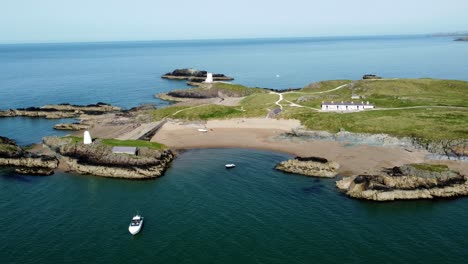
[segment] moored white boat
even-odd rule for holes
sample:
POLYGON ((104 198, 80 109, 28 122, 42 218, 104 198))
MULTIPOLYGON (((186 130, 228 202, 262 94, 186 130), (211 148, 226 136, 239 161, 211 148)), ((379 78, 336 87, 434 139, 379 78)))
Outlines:
POLYGON ((140 232, 141 229, 143 224, 143 217, 137 214, 133 217, 128 229, 131 234, 134 235, 135 235, 140 232))
POLYGON ((206 129, 201 128, 197 130, 200 132, 208 132, 208 130, 206 129))
POLYGON ((228 168, 234 168, 236 165, 232 163, 230 164, 226 164, 225 167, 228 168))

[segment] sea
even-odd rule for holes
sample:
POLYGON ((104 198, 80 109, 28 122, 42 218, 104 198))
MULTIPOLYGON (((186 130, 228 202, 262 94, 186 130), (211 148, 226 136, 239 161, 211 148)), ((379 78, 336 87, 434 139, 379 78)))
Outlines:
MULTIPOLYGON (((275 164, 292 156, 287 154, 247 149, 194 149, 180 153, 162 178, 152 180, 138 181, 120 180, 58 172, 54 175, 41 177, 16 174, 11 168, 0 168, 0 263, 279 263, 468 263, 468 198, 428 201, 404 201, 380 203, 350 199, 336 189, 334 179, 318 179, 274 171, 275 164), (141 234, 132 237, 127 229, 132 216, 138 212, 146 218, 141 234), (224 163, 237 164, 235 169, 225 170, 224 163)), ((0 110, 60 103, 87 104, 103 102, 127 108, 149 103, 164 108, 168 103, 155 98, 155 94, 175 89, 188 89, 184 82, 161 79, 161 75, 178 68, 195 68, 234 77, 236 83, 250 86, 282 89, 303 87, 312 82, 335 79, 359 79, 365 74, 375 74, 388 78, 432 78, 468 80, 468 42, 454 42, 452 37, 410 36, 387 36, 177 41, 29 44, 0 45, 0 110)), ((40 142, 43 136, 67 134, 51 129, 55 123, 75 121, 71 119, 55 120, 23 118, 1 118, 0 135, 11 138, 23 146, 40 142)))

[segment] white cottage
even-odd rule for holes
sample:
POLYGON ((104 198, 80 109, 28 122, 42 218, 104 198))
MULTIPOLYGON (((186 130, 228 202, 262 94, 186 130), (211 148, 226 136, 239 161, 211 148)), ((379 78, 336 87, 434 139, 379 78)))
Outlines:
POLYGON ((322 111, 360 111, 368 109, 373 109, 374 105, 369 103, 368 100, 366 103, 362 102, 358 103, 352 102, 342 102, 344 101, 339 102, 335 102, 331 101, 332 102, 322 102, 322 111))

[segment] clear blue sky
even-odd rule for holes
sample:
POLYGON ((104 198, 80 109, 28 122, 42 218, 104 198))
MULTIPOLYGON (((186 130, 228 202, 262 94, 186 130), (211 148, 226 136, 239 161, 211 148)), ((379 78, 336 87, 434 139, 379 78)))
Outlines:
POLYGON ((50 42, 102 41, 201 39, 236 38, 338 36, 365 35, 411 34, 468 30, 468 0, 462 0, 286 0, 125 0, 0 0, 0 43, 50 42))

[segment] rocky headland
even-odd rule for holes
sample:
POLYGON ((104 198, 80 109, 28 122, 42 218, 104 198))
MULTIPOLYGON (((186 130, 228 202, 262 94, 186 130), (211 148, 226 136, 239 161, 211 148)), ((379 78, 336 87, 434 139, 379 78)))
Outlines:
MULTIPOLYGON (((190 82, 202 82, 206 79, 208 71, 193 69, 189 69, 185 68, 187 69, 177 69, 171 72, 164 74, 164 75, 160 77, 165 79, 180 80, 187 80, 190 82)), ((234 78, 227 76, 223 74, 219 74, 213 73, 213 80, 216 81, 229 81, 234 80, 234 78)))
POLYGON ((0 166, 13 167, 17 173, 23 174, 36 175, 49 175, 53 174, 55 168, 57 168, 59 163, 58 159, 55 156, 41 155, 29 152, 20 147, 12 140, 5 137, 0 137, 0 166))
POLYGON ((361 175, 343 178, 342 180, 336 182, 336 186, 349 196, 354 198, 378 201, 409 200, 412 199, 422 199, 449 198, 468 195, 468 186, 467 177, 455 171, 451 170, 445 165, 423 164, 410 164, 385 170, 381 174, 375 175, 361 175))
POLYGON ((107 113, 120 111, 122 108, 103 103, 100 102, 96 104, 84 105, 75 105, 67 104, 47 105, 40 107, 33 107, 23 108, 4 110, 0 111, 0 117, 16 117, 20 116, 29 117, 36 117, 52 119, 69 118, 76 118, 82 115, 101 115, 107 113))
POLYGON ((103 143, 98 140, 89 145, 85 145, 73 138, 45 137, 42 142, 49 148, 56 153, 61 163, 66 170, 80 174, 87 174, 106 177, 116 178, 139 179, 148 179, 160 177, 170 165, 175 156, 171 150, 167 149, 153 149, 146 147, 139 147, 136 155, 112 153, 112 147, 103 143))
POLYGON ((322 158, 314 157, 296 157, 296 158, 281 162, 275 167, 278 171, 279 170, 290 173, 294 173, 308 176, 321 177, 332 178, 336 176, 340 167, 338 163, 322 158))

